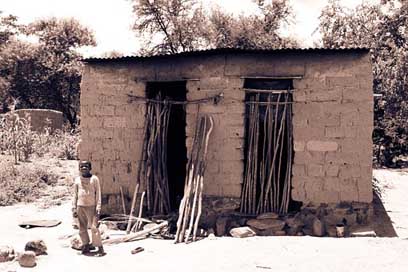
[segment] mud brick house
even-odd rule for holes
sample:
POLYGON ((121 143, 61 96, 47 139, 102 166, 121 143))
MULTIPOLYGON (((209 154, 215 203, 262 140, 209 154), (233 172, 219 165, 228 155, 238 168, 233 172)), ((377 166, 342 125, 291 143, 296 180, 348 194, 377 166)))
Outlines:
MULTIPOLYGON (((357 48, 339 50, 317 49, 250 50, 220 49, 148 57, 86 58, 81 88, 81 119, 82 141, 80 147, 80 158, 92 160, 94 172, 101 178, 104 212, 116 212, 121 210, 121 189, 124 194, 128 210, 140 171, 145 136, 153 129, 151 125, 144 129, 149 104, 164 100, 175 101, 168 113, 165 157, 161 163, 165 164, 169 194, 169 212, 177 209, 186 179, 186 167, 197 123, 197 115, 207 114, 213 118, 214 126, 209 142, 204 182, 204 217, 235 211, 252 214, 271 211, 282 214, 308 207, 325 207, 330 210, 347 206, 346 214, 365 211, 372 200, 372 146, 373 114, 372 73, 368 49, 357 48)), ((146 189, 141 179, 139 193, 146 189)))

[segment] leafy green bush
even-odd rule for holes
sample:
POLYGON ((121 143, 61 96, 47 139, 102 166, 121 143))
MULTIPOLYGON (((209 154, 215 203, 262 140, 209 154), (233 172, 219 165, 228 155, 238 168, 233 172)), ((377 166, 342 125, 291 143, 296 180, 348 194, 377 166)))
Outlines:
POLYGON ((23 165, 19 166, 16 166, 11 163, 5 163, 0 169, 0 206, 10 205, 19 202, 31 202, 38 198, 43 190, 48 185, 54 185, 57 181, 56 175, 52 174, 44 167, 37 167, 33 169, 23 165))

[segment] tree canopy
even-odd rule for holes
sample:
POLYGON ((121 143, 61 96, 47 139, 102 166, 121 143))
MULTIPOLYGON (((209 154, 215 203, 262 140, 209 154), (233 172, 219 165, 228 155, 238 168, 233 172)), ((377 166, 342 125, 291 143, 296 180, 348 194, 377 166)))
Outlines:
POLYGON ((65 117, 71 125, 76 125, 79 108, 79 99, 81 72, 80 56, 75 49, 82 46, 91 46, 96 45, 92 32, 74 19, 60 19, 52 18, 40 20, 28 25, 18 25, 16 17, 8 17, 13 20, 1 21, 0 33, 6 33, 1 36, 6 38, 0 48, 0 91, 3 108, 6 108, 12 99, 17 101, 17 108, 44 108, 62 111, 65 117), (38 38, 38 43, 28 42, 18 39, 17 35, 38 38))
POLYGON ((408 117, 408 40, 408 1, 384 0, 379 4, 362 4, 351 10, 341 6, 339 0, 331 0, 329 4, 322 12, 320 19, 320 29, 322 34, 323 46, 331 48, 339 48, 360 46, 371 48, 374 80, 374 92, 383 95, 375 104, 375 127, 374 134, 375 150, 378 162, 387 166, 395 166, 399 155, 408 155, 408 125, 406 121, 408 117))
POLYGON ((204 9, 199 0, 133 0, 133 11, 137 18, 133 27, 137 34, 147 42, 143 47, 142 53, 146 54, 167 53, 175 53, 199 49, 228 47, 249 49, 254 48, 274 48, 295 46, 296 42, 292 39, 280 37, 280 28, 286 24, 290 24, 293 13, 287 0, 274 1, 270 4, 266 4, 262 1, 257 0, 258 14, 235 16, 219 8, 215 8, 209 11, 204 9))

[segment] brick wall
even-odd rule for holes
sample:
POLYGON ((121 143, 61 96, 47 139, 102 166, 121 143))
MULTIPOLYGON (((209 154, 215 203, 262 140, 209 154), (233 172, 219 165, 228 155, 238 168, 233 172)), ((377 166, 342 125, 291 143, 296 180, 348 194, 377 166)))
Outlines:
MULTIPOLYGON (((125 61, 90 63, 85 68, 81 89, 81 116, 82 138, 80 149, 80 159, 90 159, 93 163, 95 172, 101 177, 104 202, 112 206, 119 206, 119 189, 122 185, 129 202, 134 189, 137 169, 141 151, 145 105, 141 103, 128 103, 127 94, 144 96, 146 81, 182 80, 187 78, 187 100, 207 97, 223 92, 225 98, 217 105, 210 104, 200 105, 200 112, 212 114, 215 124, 208 152, 208 164, 205 179, 205 195, 240 198, 244 164, 244 104, 243 77, 248 76, 286 76, 303 75, 302 80, 295 80, 295 89, 293 111, 294 143, 295 154, 294 159, 292 197, 297 201, 323 203, 346 201, 371 202, 371 145, 372 117, 371 69, 368 54, 355 52, 331 53, 300 52, 278 53, 256 54, 197 56, 154 58, 135 61, 125 61)), ((191 148, 198 105, 188 105, 186 109, 187 115, 187 148, 191 148)))

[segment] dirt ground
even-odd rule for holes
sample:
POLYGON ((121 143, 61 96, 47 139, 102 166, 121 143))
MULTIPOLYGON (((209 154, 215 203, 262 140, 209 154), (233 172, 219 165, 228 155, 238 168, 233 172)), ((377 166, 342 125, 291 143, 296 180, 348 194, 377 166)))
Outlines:
POLYGON ((408 193, 408 171, 375 170, 374 175, 379 179, 382 190, 383 204, 398 237, 392 238, 321 238, 307 236, 301 237, 254 237, 241 239, 228 237, 216 238, 209 238, 190 244, 175 244, 168 240, 147 239, 128 243, 106 246, 107 255, 103 257, 91 257, 79 255, 77 251, 71 249, 67 237, 77 232, 71 227, 70 205, 69 200, 62 200, 60 204, 44 209, 44 201, 0 208, 1 221, 0 228, 0 245, 13 246, 16 251, 22 251, 26 242, 33 239, 43 239, 48 247, 48 255, 37 257, 37 266, 33 268, 21 268, 17 262, 0 263, 0 271, 157 271, 260 271, 387 271, 406 271, 408 264, 408 214, 406 197, 408 193), (18 227, 19 221, 36 219, 56 219, 63 221, 58 227, 25 229, 18 227), (129 252, 140 245, 146 251, 133 255, 129 252))

